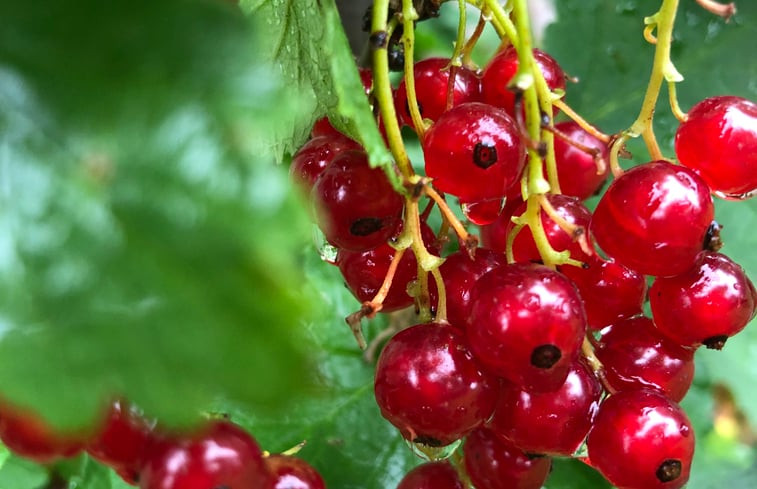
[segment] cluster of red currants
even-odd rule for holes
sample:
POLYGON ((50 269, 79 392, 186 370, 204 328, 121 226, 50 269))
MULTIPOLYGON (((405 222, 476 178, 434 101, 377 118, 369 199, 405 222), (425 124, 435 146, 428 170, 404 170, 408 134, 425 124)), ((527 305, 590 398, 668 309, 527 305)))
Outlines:
MULTIPOLYGON (((616 177, 592 212, 581 202, 599 191, 607 177, 607 143, 572 120, 544 128, 552 132, 561 193, 523 200, 520 183, 526 162, 527 139, 519 97, 506 88, 518 69, 518 55, 512 47, 497 54, 480 74, 461 67, 451 68, 447 59, 426 59, 414 67, 418 109, 429 126, 422 138, 426 173, 436 189, 458 198, 468 219, 480 225, 482 248, 452 252, 439 268, 445 288, 447 317, 405 328, 390 339, 379 357, 375 377, 375 395, 382 414, 411 442, 438 448, 464 438, 464 463, 432 462, 416 468, 400 483, 400 489, 462 488, 464 479, 479 489, 511 488, 539 489, 549 474, 552 456, 573 456, 585 445, 589 456, 581 458, 601 472, 612 484, 625 489, 676 489, 688 481, 694 446, 694 431, 678 403, 690 388, 694 372, 693 354, 699 346, 718 349, 750 322, 757 309, 757 291, 740 266, 718 251, 720 244, 711 193, 733 199, 747 198, 757 191, 757 105, 739 97, 714 97, 695 105, 675 136, 679 165, 660 160, 640 165, 616 177), (568 252, 574 264, 545 267, 530 225, 517 218, 531 212, 534 204, 543 234, 555 252, 568 252), (648 296, 653 317, 643 315, 643 302, 648 296), (647 291, 647 275, 655 280, 647 291)), ((372 301, 390 272, 395 275, 381 306, 385 313, 413 305, 417 262, 410 250, 395 264, 396 249, 389 244, 402 228, 403 199, 394 191, 382 171, 369 168, 367 156, 355 142, 336 132, 324 118, 315 125, 312 138, 294 157, 290 175, 311 194, 319 227, 338 252, 336 261, 351 292, 363 303, 372 301)), ((565 77, 556 60, 536 49, 533 56, 551 91, 565 91, 565 77)), ((414 128, 404 80, 393 93, 399 122, 414 128)), ((423 239, 428 251, 438 255, 444 239, 422 224, 423 239)), ((367 95, 371 93, 371 73, 361 72, 367 95)), ((438 291, 431 286, 432 304, 438 291)))
POLYGON ((43 420, 27 410, 21 410, 4 402, 0 403, 0 438, 5 446, 16 455, 44 464, 85 452, 90 456, 116 471, 126 483, 144 489, 325 489, 324 481, 315 469, 301 459, 288 455, 263 453, 254 439, 240 427, 224 419, 211 420, 190 432, 179 433, 163 429, 143 416, 136 407, 125 401, 114 401, 96 429, 89 433, 66 434, 55 431, 43 420))

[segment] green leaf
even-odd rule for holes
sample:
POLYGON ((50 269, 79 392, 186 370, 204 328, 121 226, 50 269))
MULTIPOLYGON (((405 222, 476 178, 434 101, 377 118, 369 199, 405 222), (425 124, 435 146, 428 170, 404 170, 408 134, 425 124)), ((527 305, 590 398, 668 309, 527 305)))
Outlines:
POLYGON ((595 470, 577 460, 573 460, 560 458, 554 458, 552 465, 552 471, 544 487, 546 489, 578 489, 591 488, 602 489, 611 487, 601 475, 595 470))
POLYGON ((43 467, 18 457, 10 456, 3 464, 0 470, 0 489, 38 489, 44 485, 49 479, 48 471, 43 467))
POLYGON ((298 318, 315 304, 297 291, 301 275, 293 254, 308 237, 301 205, 292 198, 286 176, 258 146, 259 131, 280 118, 279 111, 290 107, 266 63, 250 50, 256 38, 248 21, 237 10, 221 2, 184 1, 99 3, 86 0, 63 4, 50 0, 34 6, 8 1, 0 6, 0 379, 3 397, 36 410, 61 428, 91 425, 104 401, 115 394, 124 395, 168 423, 189 422, 221 395, 255 410, 277 408, 310 383, 307 344, 298 328, 298 318))
POLYGON ((275 142, 276 147, 288 152, 295 152, 305 140, 315 120, 326 114, 335 126, 360 142, 367 152, 372 166, 385 166, 391 164, 391 157, 379 132, 357 71, 355 62, 341 24, 334 0, 241 0, 242 7, 263 28, 262 45, 257 46, 278 64, 293 93, 306 94, 310 97, 310 110, 289 114, 290 124, 275 142))

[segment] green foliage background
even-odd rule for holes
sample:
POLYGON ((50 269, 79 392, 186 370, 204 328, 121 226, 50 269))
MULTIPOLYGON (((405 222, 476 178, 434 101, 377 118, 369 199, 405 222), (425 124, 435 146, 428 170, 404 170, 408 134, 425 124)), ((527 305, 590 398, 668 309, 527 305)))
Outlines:
MULTIPOLYGON (((315 118, 327 113, 337 125, 364 143, 377 166, 390 160, 374 125, 332 0, 242 0, 242 11, 227 2, 206 0, 42 2, 0 2, 0 390, 2 396, 38 412, 62 429, 89 428, 105 400, 115 393, 122 393, 168 424, 191 424, 203 410, 228 412, 272 452, 286 449, 305 439, 309 443, 300 454, 323 473, 330 488, 390 489, 417 462, 394 429, 381 418, 372 396, 372 366, 364 363, 342 318, 357 307, 336 270, 317 258, 304 208, 288 186, 284 168, 274 163, 303 142, 315 118)), ((642 40, 643 17, 654 13, 655 3, 638 0, 558 0, 558 20, 546 30, 544 46, 579 83, 568 87, 567 102, 609 133, 625 128, 635 119, 651 65, 652 47, 642 40)), ((697 429, 698 447, 690 489, 757 487, 755 448, 713 429, 711 386, 720 383, 728 387, 752 424, 757 424, 757 332, 753 325, 719 352, 698 352, 696 384, 683 403, 697 429)), ((757 35, 757 3, 744 1, 730 25, 682 1, 672 58, 687 80, 678 86, 684 109, 706 96, 729 93, 757 100, 757 60, 749 49, 757 35)), ((717 203, 717 217, 724 226, 725 252, 757 278, 757 201, 717 203)), ((441 18, 418 26, 418 56, 449 55, 456 25, 456 5, 446 4, 441 18)), ((104 468, 83 457, 52 468, 71 487, 121 489, 126 486, 104 468)), ((0 489, 34 489, 46 485, 51 472, 0 451, 0 489)), ((579 462, 557 461, 547 489, 607 488, 602 478, 579 462)), ((658 138, 670 156, 675 125, 663 96, 657 113, 658 138)), ((495 52, 498 43, 488 31, 476 53, 481 64, 495 52)), ((374 336, 386 322, 382 317, 368 325, 368 336, 374 336)), ((642 144, 630 145, 638 163, 646 159, 642 144)))

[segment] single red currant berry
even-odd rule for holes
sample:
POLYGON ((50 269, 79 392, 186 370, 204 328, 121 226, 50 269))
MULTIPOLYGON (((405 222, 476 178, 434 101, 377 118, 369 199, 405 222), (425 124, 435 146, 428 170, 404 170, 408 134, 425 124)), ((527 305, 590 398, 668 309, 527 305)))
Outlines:
POLYGON ((597 357, 603 364, 607 381, 615 390, 620 391, 646 388, 657 390, 675 402, 680 402, 688 391, 693 380, 695 369, 692 350, 685 348, 665 338, 655 327, 651 319, 643 316, 639 316, 620 321, 603 330, 600 342, 595 352, 597 357))
POLYGON ((135 407, 122 400, 117 400, 112 403, 100 430, 86 448, 89 455, 115 470, 129 483, 134 485, 138 484, 138 475, 144 463, 145 454, 153 438, 154 423, 148 422, 135 407))
POLYGON ((154 443, 146 456, 146 462, 140 476, 140 489, 270 489, 271 481, 260 449, 254 439, 238 426, 225 421, 213 421, 198 432, 188 436, 168 437, 154 443))
POLYGON ((601 472, 612 484, 624 489, 679 489, 688 482, 695 441, 694 431, 687 416, 677 404, 657 392, 646 390, 633 390, 615 394, 606 399, 600 407, 587 441, 590 463, 601 472))
POLYGON ((598 193, 608 176, 608 169, 606 165, 603 172, 598 170, 596 157, 608 162, 608 148, 606 144, 584 130, 576 123, 571 120, 555 124, 555 128, 572 141, 597 153, 591 154, 560 137, 554 137, 554 148, 557 166, 558 179, 562 193, 584 200, 598 193))
POLYGON ((82 451, 87 436, 80 434, 66 434, 58 432, 35 413, 12 405, 5 401, 0 401, 0 440, 12 453, 39 463, 50 463, 60 459, 73 456, 82 451))
MULTIPOLYGON (((429 58, 414 64, 413 70, 417 100, 420 113, 423 118, 435 121, 447 110, 447 98, 449 78, 451 72, 448 67, 451 60, 444 58, 429 58)), ((475 73, 464 67, 456 67, 454 82, 452 90, 452 107, 467 102, 475 102, 480 100, 480 82, 475 73)), ((405 82, 403 78, 394 95, 395 105, 401 121, 405 124, 414 127, 409 108, 405 82)))
POLYGON ((584 440, 590 429, 593 418, 597 410, 602 392, 602 387, 592 372, 580 362, 575 362, 571 367, 568 375, 562 386, 555 391, 544 393, 531 393, 511 384, 503 384, 494 414, 489 424, 490 429, 526 452, 562 456, 570 456, 575 452, 584 440))
MULTIPOLYGON (((506 87, 517 72, 519 64, 517 52, 514 48, 509 48, 494 56, 484 70, 481 81, 481 85, 483 101, 487 103, 503 109, 510 115, 514 116, 515 93, 506 87)), ((556 60, 541 50, 534 49, 533 53, 536 64, 541 71, 551 91, 560 90, 564 91, 566 86, 565 75, 556 60)))
MULTIPOLYGON (((576 233, 568 233, 543 210, 541 212, 541 222, 548 240, 554 250, 559 251, 569 250, 571 258, 584 262, 589 260, 590 256, 582 248, 577 240, 588 231, 591 220, 591 213, 581 202, 578 198, 560 194, 550 194, 546 198, 559 216, 565 221, 576 228, 576 233)), ((512 249, 515 261, 521 263, 531 262, 536 263, 541 263, 542 259, 534 241, 533 236, 529 227, 523 227, 514 239, 512 249)), ((518 216, 526 212, 528 204, 524 202, 519 208, 514 211, 514 215, 518 216)), ((506 229, 506 234, 511 233, 515 226, 511 220, 506 229)))
POLYGON ((544 266, 531 264, 514 264, 493 269, 481 277, 474 287, 471 296, 472 307, 466 331, 473 352, 478 360, 491 371, 525 389, 536 392, 554 391, 563 385, 571 367, 576 359, 586 331, 586 320, 580 296, 572 283, 563 275, 544 266))
POLYGON ((584 267, 577 267, 568 265, 560 267, 560 271, 574 282, 583 300, 586 312, 589 329, 598 330, 621 319, 627 318, 642 313, 642 307, 647 291, 647 284, 644 276, 612 260, 603 260, 596 256, 584 262, 584 267))
POLYGON ((461 202, 472 203, 502 198, 520 176, 525 164, 525 149, 513 119, 502 110, 489 105, 474 102, 456 106, 442 115, 426 134, 424 141, 425 173, 434 180, 434 184, 439 190, 457 196, 461 202))
MULTIPOLYGON (((499 252, 504 253, 506 249, 507 239, 507 229, 515 210, 519 208, 523 201, 519 196, 512 198, 508 196, 505 205, 497 219, 486 225, 480 226, 480 242, 483 247, 499 252)), ((518 187, 518 183, 513 187, 518 187)))
POLYGON ((439 269, 442 275, 446 291, 448 320, 453 324, 463 327, 466 325, 470 311, 470 297, 473 286, 480 277, 492 269, 506 264, 504 254, 485 249, 477 249, 473 260, 466 251, 461 250, 449 255, 439 269))
POLYGON ((549 475, 551 466, 551 458, 540 455, 528 455, 508 441, 499 437, 490 430, 483 428, 475 429, 467 438, 464 447, 464 461, 467 473, 477 489, 540 489, 549 475))
POLYGON ((677 343, 687 346, 696 346, 703 344, 709 348, 721 349, 728 338, 740 332, 755 316, 757 309, 757 293, 753 284, 740 266, 723 254, 712 252, 701 252, 692 268, 680 275, 656 279, 650 290, 650 303, 655 324, 661 333, 677 343))
POLYGON ((289 172, 292 182, 309 194, 317 178, 336 155, 347 150, 361 150, 359 144, 343 135, 335 136, 320 136, 312 139, 305 144, 293 157, 289 172))
POLYGON ((629 170, 613 182, 598 203, 592 219, 591 230, 599 246, 611 257, 620 263, 640 273, 657 276, 679 275, 693 265, 697 255, 702 249, 705 237, 713 218, 714 210, 708 187, 692 170, 663 161, 654 161, 629 170))
POLYGON ((443 446, 461 438, 480 425, 491 415, 496 399, 498 382, 496 378, 482 370, 469 350, 463 332, 450 325, 428 323, 413 326, 398 333, 387 343, 378 360, 375 376, 375 396, 383 416, 399 429, 405 439, 432 446, 443 446))
POLYGON ((397 489, 466 489, 454 468, 448 462, 433 462, 423 464, 416 467, 407 474, 406 474, 397 487, 397 489))
POLYGON ((355 151, 346 151, 339 154, 318 178, 312 191, 312 198, 316 213, 318 224, 329 242, 336 247, 356 251, 365 251, 381 245, 397 232, 401 223, 403 200, 394 190, 382 170, 370 167, 366 153, 355 151))
POLYGON ((721 197, 738 199, 751 197, 757 190, 757 104, 744 98, 732 96, 720 96, 708 98, 698 103, 689 111, 687 119, 679 126, 675 139, 675 150, 680 163, 696 171, 715 193, 721 197))
POLYGON ((273 484, 270 489, 325 489, 326 487, 321 475, 313 467, 303 460, 297 457, 282 455, 271 455, 265 459, 265 464, 273 479, 273 484))

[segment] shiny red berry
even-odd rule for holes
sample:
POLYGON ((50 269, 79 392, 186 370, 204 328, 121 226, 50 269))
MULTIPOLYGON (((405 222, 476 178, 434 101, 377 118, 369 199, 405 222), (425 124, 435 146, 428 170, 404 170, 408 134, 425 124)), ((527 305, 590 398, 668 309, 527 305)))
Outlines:
POLYGON ((599 405, 602 388, 598 380, 590 370, 580 362, 575 362, 571 367, 568 375, 563 385, 553 392, 539 393, 528 392, 511 384, 504 384, 493 416, 488 426, 493 432, 509 440, 516 446, 527 452, 561 456, 570 456, 577 450, 590 430, 592 421, 599 405))
POLYGON ((740 332, 755 316, 757 309, 757 293, 753 284, 740 266, 723 254, 712 252, 701 252, 692 268, 681 274, 673 277, 657 278, 650 289, 650 303, 655 324, 662 333, 673 341, 686 346, 696 346, 703 344, 710 348, 721 349, 728 338, 740 332))
POLYGON ((654 161, 629 170, 613 182, 598 203, 592 219, 591 230, 598 245, 611 257, 620 263, 640 273, 658 276, 667 276, 680 274, 692 266, 698 253, 702 250, 706 234, 713 218, 714 210, 708 187, 692 170, 663 161, 654 161))
POLYGON ((501 253, 485 249, 477 249, 473 260, 466 251, 461 250, 449 255, 439 269, 442 275, 446 290, 447 310, 448 320, 453 324, 465 328, 470 312, 470 297, 472 288, 478 279, 487 272, 492 269, 506 264, 505 256, 501 253))
POLYGON ((620 321, 603 330, 600 342, 594 353, 603 364, 607 381, 617 391, 645 388, 656 390, 676 402, 680 402, 688 391, 693 380, 695 368, 692 350, 685 348, 665 338, 655 327, 651 319, 643 316, 639 316, 620 321))
POLYGON ((549 457, 538 455, 528 455, 508 441, 497 436, 490 430, 483 428, 475 429, 467 438, 464 447, 464 461, 466 470, 472 482, 477 489, 540 489, 550 473, 551 461, 549 457))
MULTIPOLYGON (((422 118, 429 119, 435 121, 446 111, 448 86, 450 74, 448 67, 450 60, 445 58, 429 58, 414 64, 414 74, 416 97, 422 118)), ((453 87, 452 106, 456 106, 466 102, 475 102, 480 100, 480 82, 478 77, 470 70, 464 67, 457 67, 453 87)), ((413 127, 413 123, 409 109, 405 82, 403 78, 394 95, 395 104, 399 115, 403 123, 413 127)))
POLYGON ((326 487, 321 475, 309 464, 305 461, 297 457, 282 455, 271 455, 265 459, 265 465, 273 480, 270 489, 325 489, 326 487))
POLYGON ((238 426, 225 421, 213 421, 198 432, 184 436, 170 436, 154 443, 146 456, 146 463, 140 475, 140 489, 270 489, 271 481, 260 449, 254 439, 238 426))
MULTIPOLYGON (((516 74, 519 64, 517 52, 514 48, 508 48, 492 58, 484 70, 481 81, 483 102, 502 108, 510 115, 514 116, 515 93, 507 88, 508 84, 516 74)), ((556 60, 541 50, 534 49, 533 53, 536 64, 543 74, 548 86, 552 90, 565 90, 566 84, 565 75, 556 60)))
POLYGON ((448 462, 433 462, 423 464, 416 467, 407 474, 406 474, 397 487, 397 489, 466 489, 454 468, 448 462))
POLYGON ((383 416, 399 429, 406 439, 432 446, 443 446, 461 438, 484 422, 491 414, 496 400, 498 383, 497 379, 482 370, 472 355, 462 332, 451 325, 428 323, 413 326, 398 333, 387 343, 378 360, 375 376, 375 396, 383 416))
POLYGON ((145 419, 138 410, 127 402, 122 400, 117 400, 112 403, 105 419, 99 431, 86 448, 88 454, 102 463, 112 468, 129 483, 134 485, 138 483, 139 473, 144 463, 145 454, 154 437, 153 432, 154 424, 145 419))
MULTIPOLYGON (((591 213, 581 202, 578 198, 560 194, 549 194, 547 199, 558 215, 569 224, 575 226, 577 230, 574 235, 567 232, 542 209, 541 214, 541 223, 549 242, 555 251, 569 251, 572 258, 582 262, 588 261, 590 257, 581 247, 578 240, 581 235, 588 233, 589 225, 591 221, 591 213)), ((521 263, 533 262, 540 263, 542 259, 534 241, 532 232, 529 227, 523 227, 514 239, 512 249, 515 261, 521 263)), ((527 204, 525 202, 513 212, 516 217, 526 212, 527 204)), ((505 232, 510 234, 516 225, 511 220, 505 232)))
POLYGON ((732 96, 720 96, 708 98, 698 103, 689 111, 687 119, 678 128, 675 139, 675 150, 680 163, 696 171, 715 193, 726 198, 743 198, 753 195, 757 189, 757 104, 744 98, 732 96))
POLYGON ((457 196, 462 202, 472 203, 500 199, 506 195, 509 188, 518 181, 525 164, 525 149, 513 119, 502 110, 482 103, 466 103, 453 108, 442 115, 426 134, 424 142, 425 173, 434 180, 434 184, 439 190, 457 196))
POLYGON ((316 212, 318 224, 329 242, 336 247, 356 251, 365 251, 381 245, 397 232, 401 223, 403 200, 394 190, 381 169, 370 167, 366 153, 355 151, 346 151, 339 154, 317 179, 311 195, 316 212))
POLYGON ((695 439, 694 431, 687 416, 677 404, 657 392, 646 390, 633 390, 615 394, 606 399, 600 407, 587 441, 589 457, 592 465, 596 468, 614 485, 624 489, 680 489, 688 481, 694 449, 695 439))
POLYGON ((584 267, 578 267, 569 265, 561 267, 560 271, 574 282, 583 300, 586 312, 589 329, 597 330, 615 322, 641 313, 647 290, 647 283, 644 276, 612 260, 603 260, 596 256, 584 262, 584 267))
POLYGON ((606 144, 584 130, 576 123, 571 120, 555 124, 555 128, 572 141, 589 149, 596 151, 596 157, 602 159, 605 163, 605 169, 599 173, 595 154, 589 153, 560 137, 555 137, 554 146, 560 190, 563 194, 573 196, 583 200, 597 194, 608 177, 608 148, 606 144))
POLYGON ((342 135, 334 136, 320 136, 309 140, 293 157, 289 172, 291 181, 300 187, 304 192, 309 193, 318 177, 332 160, 340 153, 347 150, 360 150, 358 143, 342 135))
POLYGON ((28 410, 22 409, 5 401, 0 401, 0 440, 12 453, 39 463, 50 463, 60 459, 73 456, 82 451, 87 436, 80 434, 65 434, 57 431, 38 415, 28 410))
POLYGON ((482 276, 474 287, 471 296, 472 308, 466 331, 473 352, 478 360, 494 373, 528 390, 542 392, 558 389, 564 383, 572 364, 576 360, 579 349, 586 331, 586 320, 580 296, 572 283, 563 275, 544 266, 531 264, 514 264, 496 268, 482 276))
POLYGON ((482 247, 504 253, 506 249, 507 239, 507 229, 516 209, 518 209, 523 202, 519 195, 518 197, 508 197, 502 210, 496 220, 488 224, 480 226, 480 240, 482 247))

